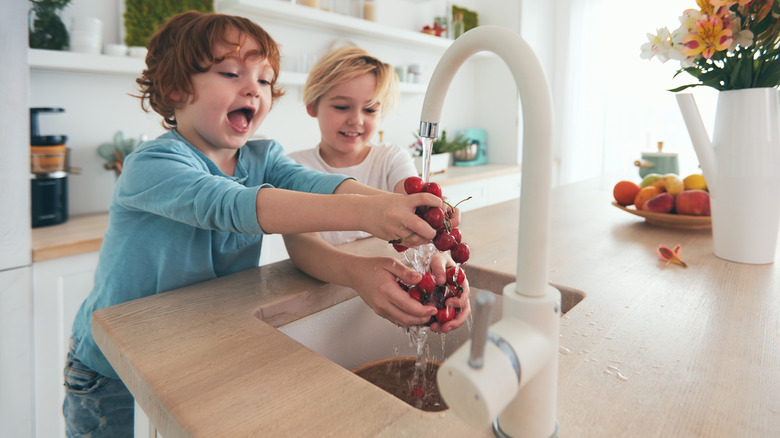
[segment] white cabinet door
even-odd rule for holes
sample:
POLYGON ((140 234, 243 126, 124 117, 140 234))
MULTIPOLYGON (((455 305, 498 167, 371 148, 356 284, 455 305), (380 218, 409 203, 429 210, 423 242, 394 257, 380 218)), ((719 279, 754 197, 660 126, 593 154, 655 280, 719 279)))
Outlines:
POLYGON ((0 272, 0 435, 11 437, 31 437, 33 433, 33 382, 32 365, 33 361, 32 340, 32 326, 31 322, 32 312, 31 285, 31 269, 27 267, 0 272))
POLYGON ((35 412, 36 436, 40 438, 65 437, 62 403, 64 398, 63 371, 74 318, 79 307, 92 288, 98 257, 98 251, 85 254, 46 261, 33 264, 34 346, 35 362, 34 366, 35 384, 35 412))

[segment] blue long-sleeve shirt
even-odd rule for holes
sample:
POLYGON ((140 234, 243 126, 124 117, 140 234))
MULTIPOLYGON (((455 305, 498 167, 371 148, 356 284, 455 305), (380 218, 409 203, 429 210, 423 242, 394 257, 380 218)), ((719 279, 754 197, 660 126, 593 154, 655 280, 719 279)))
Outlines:
POLYGON ((241 271, 258 265, 264 232, 258 224, 256 210, 256 194, 261 187, 273 187, 314 193, 329 194, 347 177, 311 171, 286 157, 281 146, 273 140, 251 141, 238 150, 238 160, 234 176, 224 175, 213 162, 174 131, 169 131, 153 141, 147 142, 127 157, 121 175, 118 179, 109 213, 109 223, 101 248, 93 289, 80 308, 74 321, 73 334, 78 344, 75 354, 84 363, 104 376, 119 378, 92 338, 91 315, 94 310, 241 271))

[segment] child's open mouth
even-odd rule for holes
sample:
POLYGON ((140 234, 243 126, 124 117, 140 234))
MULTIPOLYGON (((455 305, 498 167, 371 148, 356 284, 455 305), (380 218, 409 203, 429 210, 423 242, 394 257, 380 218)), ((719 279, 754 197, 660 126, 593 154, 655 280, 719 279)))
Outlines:
POLYGON ((357 137, 358 137, 363 134, 362 133, 356 132, 346 132, 340 131, 340 134, 346 137, 354 138, 357 137))
POLYGON ((243 108, 229 112, 227 116, 229 122, 233 128, 240 133, 244 133, 248 132, 250 123, 255 113, 255 110, 251 108, 243 108))

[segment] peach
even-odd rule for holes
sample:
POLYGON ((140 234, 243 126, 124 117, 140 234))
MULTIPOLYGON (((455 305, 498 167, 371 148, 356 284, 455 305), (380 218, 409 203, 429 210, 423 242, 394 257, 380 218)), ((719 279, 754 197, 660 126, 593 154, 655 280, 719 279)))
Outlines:
POLYGON ((663 192, 647 200, 642 207, 642 210, 651 212, 660 213, 668 213, 672 211, 675 205, 675 201, 674 196, 666 192, 663 192))
POLYGON ((711 216, 709 192, 701 190, 686 190, 676 196, 675 207, 678 214, 705 216, 711 216))

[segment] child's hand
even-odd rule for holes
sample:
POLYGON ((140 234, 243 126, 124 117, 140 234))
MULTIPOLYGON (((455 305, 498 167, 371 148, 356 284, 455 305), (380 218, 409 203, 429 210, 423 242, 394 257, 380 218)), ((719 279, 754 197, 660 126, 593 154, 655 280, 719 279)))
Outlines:
MULTIPOLYGON (((438 333, 445 333, 460 327, 467 319, 471 312, 469 300, 470 291, 467 278, 461 285, 463 288, 463 294, 458 298, 454 297, 447 300, 445 304, 461 310, 454 319, 443 324, 436 322, 430 325, 431 330, 438 333)), ((450 256, 448 252, 437 252, 432 256, 430 268, 435 280, 436 284, 445 284, 447 279, 445 274, 447 266, 455 266, 455 263, 450 256)))
POLYGON ((415 209, 420 206, 443 207, 443 201, 436 196, 428 193, 419 193, 411 195, 388 194, 368 197, 369 201, 372 205, 362 215, 361 229, 381 239, 389 241, 401 239, 401 244, 407 247, 415 247, 432 240, 436 235, 436 231, 423 219, 415 214, 415 209))
MULTIPOLYGON (((423 277, 419 273, 392 258, 384 257, 363 258, 365 265, 355 270, 360 278, 354 278, 352 285, 364 301, 375 313, 397 325, 404 326, 421 325, 427 323, 436 312, 436 308, 432 306, 426 306, 410 297, 397 283, 396 278, 407 284, 416 284, 423 277)), ((448 322, 447 327, 456 320, 448 322)), ((462 320, 456 326, 462 324, 462 320)))

